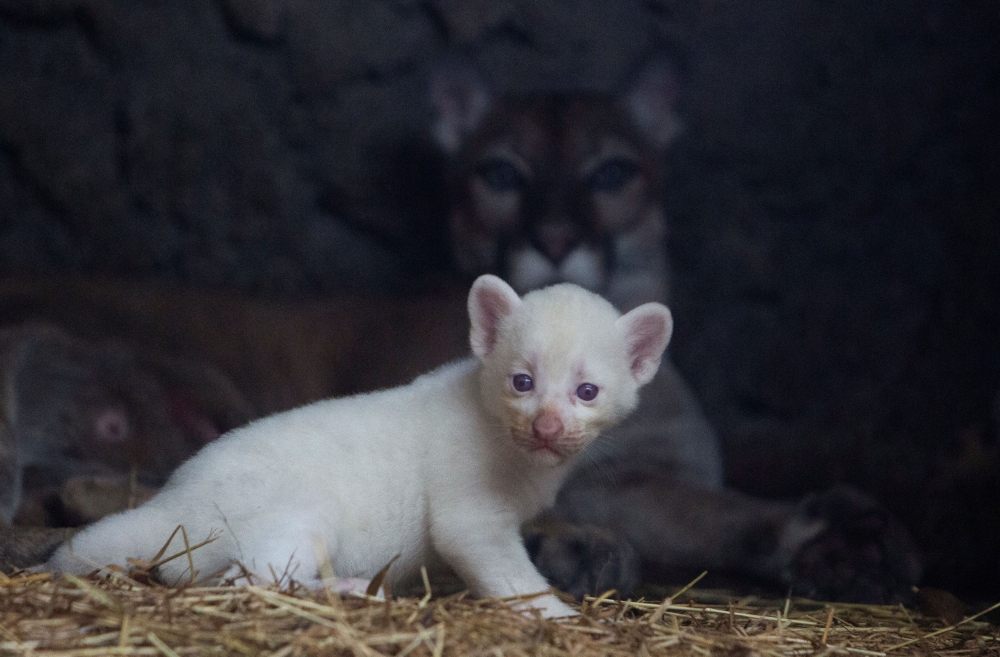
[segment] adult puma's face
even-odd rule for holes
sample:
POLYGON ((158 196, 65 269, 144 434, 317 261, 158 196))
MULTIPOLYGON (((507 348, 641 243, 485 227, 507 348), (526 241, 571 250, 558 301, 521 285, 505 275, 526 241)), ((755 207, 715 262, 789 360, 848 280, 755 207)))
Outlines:
POLYGON ((646 222, 658 221, 661 203, 655 155, 629 123, 621 107, 602 96, 529 96, 502 98, 462 149, 455 174, 454 204, 451 219, 456 251, 470 261, 461 264, 497 271, 521 292, 556 282, 571 282, 602 292, 615 259, 614 238, 646 222))
MULTIPOLYGON (((619 95, 578 93, 507 94, 494 100, 473 71, 445 66, 436 76, 431 93, 439 114, 436 132, 439 143, 452 157, 452 209, 450 219, 453 252, 457 265, 469 273, 495 272, 507 280, 519 293, 557 282, 571 282, 613 297, 617 286, 663 285, 661 190, 658 159, 678 130, 672 110, 674 82, 671 70, 660 62, 648 69, 629 93, 619 95)), ((659 290, 648 293, 625 291, 642 302, 663 297, 659 290)))

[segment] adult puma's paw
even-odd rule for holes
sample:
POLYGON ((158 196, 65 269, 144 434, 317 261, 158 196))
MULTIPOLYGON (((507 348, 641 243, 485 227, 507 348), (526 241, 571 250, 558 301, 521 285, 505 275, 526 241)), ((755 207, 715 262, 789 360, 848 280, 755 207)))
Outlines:
POLYGON ((527 524, 524 529, 525 545, 534 564, 554 588, 570 594, 579 601, 587 594, 596 595, 614 588, 621 597, 628 597, 638 584, 640 569, 639 557, 636 551, 629 543, 607 531, 591 525, 575 525, 561 521, 547 518, 527 524))
POLYGON ((15 569, 22 569, 44 563, 76 530, 41 527, 29 527, 9 526, 0 522, 0 572, 8 573, 15 569))
POLYGON ((794 594, 817 599, 848 602, 895 603, 908 598, 921 573, 921 561, 918 551, 909 534, 899 521, 875 500, 848 486, 837 486, 825 492, 809 495, 799 503, 792 525, 819 527, 792 551, 786 576, 794 594))

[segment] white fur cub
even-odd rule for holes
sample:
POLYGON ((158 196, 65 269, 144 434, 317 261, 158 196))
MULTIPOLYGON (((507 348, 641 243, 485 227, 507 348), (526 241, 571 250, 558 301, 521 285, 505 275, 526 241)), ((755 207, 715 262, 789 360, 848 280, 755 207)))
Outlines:
MULTIPOLYGON (((662 304, 648 303, 622 316, 605 299, 566 283, 530 293, 521 299, 502 279, 487 275, 476 280, 469 294, 470 338, 475 357, 448 364, 400 388, 320 402, 259 420, 221 437, 179 468, 162 491, 141 507, 102 519, 59 549, 45 567, 56 572, 87 572, 110 563, 126 567, 128 557, 150 561, 179 524, 194 543, 215 534, 216 540, 192 552, 197 578, 218 581, 238 562, 262 580, 287 571, 307 586, 321 586, 320 563, 327 555, 338 578, 371 578, 396 555, 401 555, 389 571, 390 582, 411 577, 422 565, 444 561, 456 571, 476 595, 500 597, 533 594, 549 588, 530 561, 518 533, 522 523, 553 503, 557 490, 580 450, 637 406, 638 389, 654 376, 673 328, 669 311, 662 304)), ((550 593, 528 602, 549 617, 575 613, 550 593)), ((187 558, 161 564, 160 577, 168 583, 189 579, 187 558)))

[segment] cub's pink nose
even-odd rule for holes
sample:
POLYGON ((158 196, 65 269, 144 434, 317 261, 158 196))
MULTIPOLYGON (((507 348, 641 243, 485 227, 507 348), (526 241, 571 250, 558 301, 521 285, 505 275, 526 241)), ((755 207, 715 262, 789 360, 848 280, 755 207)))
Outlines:
POLYGON ((562 433, 564 428, 558 413, 548 411, 544 411, 533 421, 532 426, 533 432, 536 437, 544 440, 548 440, 559 437, 562 433))

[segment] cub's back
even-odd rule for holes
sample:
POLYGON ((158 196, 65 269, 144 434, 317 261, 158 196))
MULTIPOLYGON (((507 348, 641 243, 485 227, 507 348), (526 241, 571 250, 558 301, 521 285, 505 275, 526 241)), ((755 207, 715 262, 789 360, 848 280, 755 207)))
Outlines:
POLYGON ((422 462, 427 455, 441 450, 441 440, 449 440, 452 434, 467 435, 476 421, 463 402, 462 381, 474 369, 474 361, 466 360, 444 366, 406 386, 341 398, 325 400, 263 418, 222 436, 178 469, 162 494, 153 499, 155 505, 176 506, 181 497, 187 506, 199 507, 207 499, 218 505, 243 508, 248 506, 317 505, 326 507, 343 501, 360 513, 362 507, 373 507, 372 512, 399 509, 402 500, 417 501, 423 497, 422 462))

